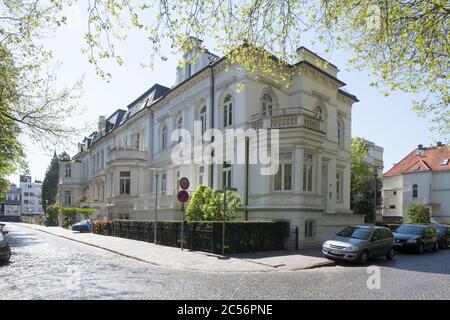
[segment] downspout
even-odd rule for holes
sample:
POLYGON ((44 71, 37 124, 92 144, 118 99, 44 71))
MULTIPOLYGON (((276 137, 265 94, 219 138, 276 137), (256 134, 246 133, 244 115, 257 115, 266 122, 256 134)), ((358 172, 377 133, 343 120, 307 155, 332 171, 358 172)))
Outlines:
MULTIPOLYGON (((211 77, 211 128, 214 128, 214 96, 215 92, 214 87, 215 87, 214 74, 213 65, 214 64, 210 63, 211 77)), ((210 188, 213 188, 214 184, 214 164, 211 164, 210 167, 210 188)), ((214 141, 214 137, 212 137, 212 142, 214 141)))
POLYGON ((245 221, 248 221, 248 203, 249 183, 249 139, 247 136, 246 141, 246 153, 245 160, 246 158, 245 169, 245 214, 245 221))

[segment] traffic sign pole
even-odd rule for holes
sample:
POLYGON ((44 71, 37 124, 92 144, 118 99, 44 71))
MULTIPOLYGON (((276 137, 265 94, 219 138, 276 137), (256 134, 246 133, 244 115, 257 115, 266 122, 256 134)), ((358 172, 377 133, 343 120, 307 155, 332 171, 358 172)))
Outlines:
POLYGON ((181 205, 182 218, 181 231, 181 250, 183 251, 184 235, 184 201, 181 205))

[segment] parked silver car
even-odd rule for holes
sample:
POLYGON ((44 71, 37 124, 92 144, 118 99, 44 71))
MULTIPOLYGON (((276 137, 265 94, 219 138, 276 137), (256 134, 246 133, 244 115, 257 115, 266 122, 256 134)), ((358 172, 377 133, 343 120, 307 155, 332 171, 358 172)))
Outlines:
POLYGON ((4 231, 3 228, 5 225, 0 223, 0 262, 8 262, 10 259, 11 255, 11 251, 7 241, 6 240, 5 236, 8 232, 9 231, 4 231))
POLYGON ((336 233, 336 236, 324 243, 322 250, 324 255, 328 258, 334 260, 342 260, 359 262, 363 264, 367 263, 368 259, 380 256, 384 256, 388 259, 392 259, 395 254, 395 245, 393 233, 387 228, 375 226, 357 225, 351 225, 336 233))

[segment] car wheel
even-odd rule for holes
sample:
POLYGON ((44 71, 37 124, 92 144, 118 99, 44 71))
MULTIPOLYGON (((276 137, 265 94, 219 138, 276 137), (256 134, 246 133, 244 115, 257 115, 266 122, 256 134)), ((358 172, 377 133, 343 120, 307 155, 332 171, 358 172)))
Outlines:
POLYGON ((359 262, 362 264, 366 264, 368 261, 369 256, 367 251, 363 251, 360 256, 359 258, 359 262))
POLYGON ((424 250, 424 244, 422 243, 420 243, 418 247, 418 254, 422 254, 424 250))
POLYGON ((6 254, 4 258, 2 259, 0 259, 1 262, 5 263, 9 262, 11 256, 11 252, 10 248, 7 248, 6 254))
POLYGON ((434 246, 432 250, 435 251, 437 251, 439 248, 439 243, 440 242, 436 241, 434 246))
POLYGON ((394 258, 395 254, 395 249, 393 248, 392 247, 389 251, 388 255, 385 257, 389 260, 392 260, 394 258))

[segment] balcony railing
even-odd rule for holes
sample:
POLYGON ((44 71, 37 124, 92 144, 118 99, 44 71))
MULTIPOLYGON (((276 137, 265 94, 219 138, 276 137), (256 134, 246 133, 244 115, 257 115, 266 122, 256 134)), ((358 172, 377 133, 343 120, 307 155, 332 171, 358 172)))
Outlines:
POLYGON ((280 108, 258 113, 252 116, 250 123, 253 129, 291 128, 300 127, 306 128, 318 132, 325 133, 325 128, 324 121, 313 115, 310 111, 300 107, 291 107, 287 108, 280 108))
POLYGON ((148 159, 148 155, 147 151, 144 151, 131 148, 115 148, 111 150, 111 154, 108 163, 115 161, 124 160, 140 160, 145 161, 148 159))

